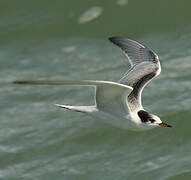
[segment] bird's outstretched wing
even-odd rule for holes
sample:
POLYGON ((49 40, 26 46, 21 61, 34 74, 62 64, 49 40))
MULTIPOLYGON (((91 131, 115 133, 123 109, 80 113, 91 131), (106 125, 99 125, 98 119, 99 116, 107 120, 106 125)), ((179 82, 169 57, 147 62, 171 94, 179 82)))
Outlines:
POLYGON ((128 58, 130 62, 131 66, 131 67, 119 81, 119 83, 127 85, 133 87, 133 91, 132 92, 129 96, 129 101, 133 101, 134 105, 137 104, 137 106, 141 106, 141 93, 143 89, 144 86, 153 78, 160 74, 161 68, 159 59, 156 53, 145 47, 139 43, 133 40, 127 38, 113 37, 112 37, 108 39, 116 45, 119 46, 128 58))
MULTIPOLYGON (((43 80, 30 80, 28 81, 15 81, 14 83, 19 84, 23 84, 44 85, 69 85, 90 86, 94 86, 96 91, 95 92, 95 106, 98 110, 116 115, 120 116, 124 116, 128 114, 129 113, 129 109, 128 105, 127 100, 128 95, 132 92, 132 87, 118 83, 113 82, 109 81, 103 81, 83 80, 62 80, 58 81, 51 80, 53 81, 43 80)), ((77 106, 73 106, 59 105, 61 107, 73 107, 69 109, 76 110, 82 111, 84 108, 81 106, 78 110, 77 106)))
POLYGON ((156 53, 155 53, 149 49, 145 47, 139 43, 133 40, 127 39, 129 38, 112 37, 108 39, 116 45, 120 47, 127 57, 129 58, 131 66, 134 66, 138 64, 143 62, 144 61, 149 61, 155 63, 157 63, 159 59, 156 53))

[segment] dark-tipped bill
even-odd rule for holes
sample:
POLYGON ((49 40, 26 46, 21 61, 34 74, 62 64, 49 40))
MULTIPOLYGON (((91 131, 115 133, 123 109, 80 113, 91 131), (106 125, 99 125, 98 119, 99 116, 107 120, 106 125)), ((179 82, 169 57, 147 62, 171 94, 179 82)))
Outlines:
POLYGON ((162 122, 163 123, 159 123, 159 126, 164 127, 168 127, 172 128, 172 126, 162 122))

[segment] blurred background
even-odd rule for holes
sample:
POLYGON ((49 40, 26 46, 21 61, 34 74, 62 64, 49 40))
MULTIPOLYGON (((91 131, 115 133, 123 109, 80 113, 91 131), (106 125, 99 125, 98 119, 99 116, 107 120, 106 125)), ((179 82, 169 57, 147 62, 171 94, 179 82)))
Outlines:
POLYGON ((190 79, 191 75, 191 1, 185 0, 162 0, 158 1, 148 0, 105 0, 99 1, 85 0, 81 1, 71 0, 43 0, 33 1, 19 0, 15 1, 1 0, 0 5, 0 103, 0 179, 7 180, 40 180, 44 179, 67 180, 103 180, 150 179, 167 180, 191 179, 191 133, 190 129, 191 85, 190 79), (103 123, 84 114, 68 111, 54 106, 55 102, 76 105, 88 105, 93 104, 93 98, 94 90, 90 87, 81 87, 17 85, 10 83, 15 80, 40 79, 58 80, 65 79, 84 79, 117 81, 130 67, 128 61, 119 48, 107 41, 109 36, 121 36, 136 40, 149 47, 159 55, 162 66, 162 73, 143 90, 143 104, 146 110, 158 115, 165 122, 172 124, 175 128, 158 128, 143 132, 133 132, 119 129, 103 123))

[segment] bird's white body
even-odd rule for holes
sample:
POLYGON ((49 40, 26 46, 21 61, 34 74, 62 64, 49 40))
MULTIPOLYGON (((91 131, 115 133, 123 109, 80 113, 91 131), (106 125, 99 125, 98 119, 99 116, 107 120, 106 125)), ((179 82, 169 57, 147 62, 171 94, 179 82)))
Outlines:
POLYGON ((134 123, 134 118, 132 118, 130 114, 128 114, 124 117, 118 116, 113 115, 113 114, 102 111, 98 109, 94 106, 76 106, 62 105, 56 104, 57 106, 68 109, 80 112, 82 112, 86 113, 94 118, 98 120, 103 121, 108 124, 110 124, 117 127, 124 129, 140 129, 136 127, 139 125, 136 123, 134 123))
POLYGON ((148 126, 142 123, 140 120, 139 116, 137 115, 137 111, 134 111, 127 114, 123 116, 117 116, 107 112, 102 111, 96 108, 96 106, 74 106, 66 105, 56 104, 56 106, 67 109, 79 112, 82 112, 87 114, 96 119, 112 125, 119 128, 124 129, 132 130, 137 131, 141 131, 149 129, 156 127, 157 126, 148 126))
POLYGON ((108 124, 110 124, 116 127, 123 129, 133 130, 136 131, 140 131, 150 129, 155 127, 153 126, 148 126, 141 123, 140 119, 137 114, 138 113, 132 112, 124 117, 123 117, 112 115, 108 113, 100 111, 99 110, 95 108, 95 110, 90 113, 87 113, 91 116, 99 120, 103 121, 108 124))

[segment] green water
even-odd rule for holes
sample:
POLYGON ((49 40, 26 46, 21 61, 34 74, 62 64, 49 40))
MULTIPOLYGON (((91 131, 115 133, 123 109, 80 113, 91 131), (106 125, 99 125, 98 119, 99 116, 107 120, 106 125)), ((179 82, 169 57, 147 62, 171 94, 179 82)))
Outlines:
POLYGON ((19 0, 15 1, 1 0, 0 5, 0 103, 0 179, 7 180, 62 180, 124 180, 129 179, 144 180, 187 180, 191 179, 191 133, 190 129, 191 123, 190 119, 191 95, 191 19, 191 1, 167 0, 156 1, 150 0, 141 1, 137 0, 112 0, 92 1, 88 0, 80 1, 69 0, 57 1, 44 0, 34 1, 19 0), (162 67, 161 75, 146 87, 143 93, 144 108, 157 115, 166 122, 173 125, 173 129, 159 128, 143 132, 134 132, 122 130, 100 122, 86 115, 57 108, 54 104, 59 103, 89 105, 93 103, 93 89, 85 87, 23 86, 10 83, 15 80, 32 79, 89 79, 117 81, 129 67, 128 61, 121 51, 106 39, 110 36, 123 36, 138 40, 155 50, 161 59, 162 67))

